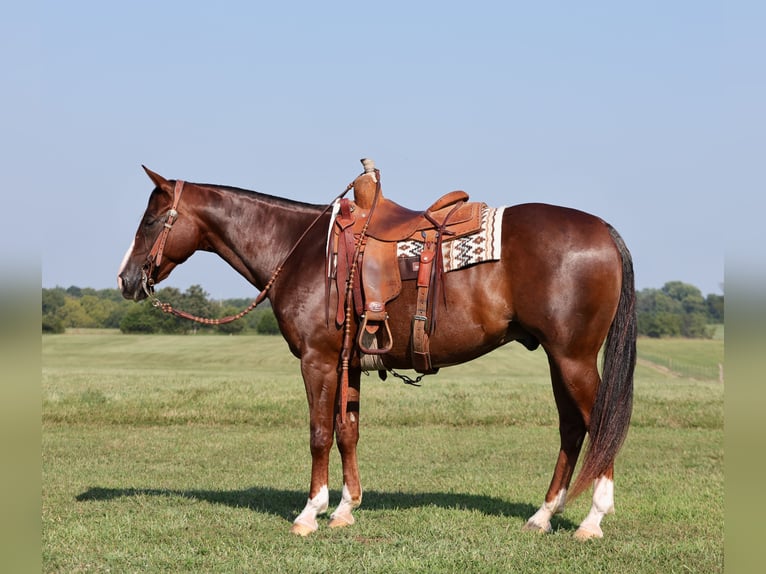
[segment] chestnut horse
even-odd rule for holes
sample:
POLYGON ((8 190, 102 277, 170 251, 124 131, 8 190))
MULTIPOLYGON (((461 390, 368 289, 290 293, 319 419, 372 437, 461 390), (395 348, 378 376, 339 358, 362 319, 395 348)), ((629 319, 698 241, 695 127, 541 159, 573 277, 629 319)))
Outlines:
MULTIPOLYGON (((531 349, 541 346, 547 354, 554 396, 559 416, 560 450, 543 504, 524 526, 524 530, 550 532, 552 514, 563 512, 566 501, 593 485, 592 508, 575 533, 579 539, 602 537, 601 518, 614 511, 613 461, 626 437, 631 414, 636 350, 635 298, 632 257, 616 230, 599 218, 573 209, 543 204, 523 204, 506 208, 502 217, 502 258, 445 274, 439 301, 439 325, 430 338, 431 361, 435 368, 470 361, 514 340, 531 349), (589 439, 582 468, 570 489, 570 484, 586 433, 589 439), (597 358, 603 344, 603 365, 599 376, 597 358)), ((325 513, 329 506, 328 471, 330 453, 335 438, 342 461, 343 484, 341 500, 329 523, 332 528, 354 524, 353 510, 362 503, 362 491, 357 464, 361 364, 355 352, 348 369, 347 411, 341 417, 339 385, 343 330, 327 319, 326 250, 330 214, 325 206, 294 201, 227 186, 170 181, 146 169, 155 186, 133 242, 122 263, 118 280, 123 296, 136 301, 146 298, 153 288, 198 249, 216 253, 270 299, 281 332, 300 364, 310 411, 311 478, 307 504, 292 525, 292 531, 303 536, 318 530, 317 515, 325 513)), ((387 369, 411 369, 410 328, 416 305, 416 289, 405 286, 399 296, 387 305, 394 346, 382 359, 387 369)), ((337 293, 329 293, 329 304, 334 311, 338 305, 337 293)))

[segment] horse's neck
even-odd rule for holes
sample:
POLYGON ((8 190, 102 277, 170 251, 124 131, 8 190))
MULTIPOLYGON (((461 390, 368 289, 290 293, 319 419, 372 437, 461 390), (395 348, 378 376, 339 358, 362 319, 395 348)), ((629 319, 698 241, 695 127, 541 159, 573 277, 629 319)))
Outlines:
MULTIPOLYGON (((208 225, 207 249, 218 254, 253 285, 262 290, 275 271, 285 260, 302 235, 320 213, 307 205, 256 193, 240 193, 220 188, 212 188, 217 196, 207 199, 206 204, 215 207, 207 210, 205 218, 208 225)), ((313 243, 307 240, 308 245, 316 245, 317 227, 312 232, 313 243)))

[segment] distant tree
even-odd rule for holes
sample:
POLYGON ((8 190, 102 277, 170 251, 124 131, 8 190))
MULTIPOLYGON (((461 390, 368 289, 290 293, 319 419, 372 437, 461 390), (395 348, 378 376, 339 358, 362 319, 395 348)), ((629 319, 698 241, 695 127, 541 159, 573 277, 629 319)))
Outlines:
MULTIPOLYGON (((270 301, 266 298, 258 307, 248 314, 233 323, 239 323, 244 325, 243 332, 258 332, 258 325, 264 313, 273 313, 270 301)), ((231 315, 233 310, 236 309, 235 313, 240 311, 248 307, 252 303, 253 299, 242 298, 238 299, 227 299, 222 302, 223 306, 228 308, 227 312, 222 312, 223 315, 231 315)))
POLYGON ((712 330, 708 325, 708 306, 699 289, 691 285, 678 281, 673 281, 665 284, 660 290, 654 289, 645 289, 637 293, 638 330, 640 334, 652 337, 679 336, 698 338, 712 338, 712 330))
POLYGON ((239 309, 246 308, 251 302, 253 298, 232 298, 228 299, 221 300, 221 305, 225 307, 230 307, 239 309))
POLYGON ((262 316, 266 312, 271 310, 270 306, 262 306, 255 309, 255 310, 244 317, 243 320, 246 326, 246 330, 252 332, 258 332, 258 325, 262 316))
POLYGON ((272 310, 268 308, 268 312, 263 312, 258 323, 257 332, 261 334, 276 335, 280 334, 279 326, 275 316, 272 310))
MULTIPOLYGON (((229 334, 238 334, 243 333, 247 326, 242 317, 239 319, 224 324, 218 325, 217 330, 222 333, 229 334)), ((226 306, 221 308, 221 315, 222 317, 235 315, 242 309, 232 306, 226 306)))
POLYGON ((160 332, 160 326, 156 316, 155 310, 144 304, 139 304, 126 313, 119 325, 120 330, 124 333, 130 334, 143 333, 156 333, 160 332))
POLYGON ((113 288, 108 289, 102 289, 97 291, 96 294, 99 298, 111 301, 122 304, 129 302, 123 298, 122 294, 119 289, 113 288))
POLYGON ((202 317, 211 317, 214 313, 213 304, 209 299, 209 294, 199 285, 192 285, 182 294, 178 304, 187 312, 202 317))
POLYGON ((80 305, 88 316, 91 323, 95 326, 103 327, 111 311, 112 303, 94 294, 88 294, 83 296, 79 299, 80 305))
POLYGON ((700 312, 685 314, 682 318, 682 336, 690 338, 712 338, 713 334, 713 329, 709 326, 706 313, 700 312))
POLYGON ((63 308, 66 300, 66 293, 64 289, 58 287, 53 289, 43 289, 41 298, 42 308, 42 332, 47 333, 63 333, 65 329, 64 323, 59 315, 59 311, 63 308))
MULTIPOLYGON (((122 319, 119 326, 121 331, 127 333, 183 333, 188 327, 188 322, 155 308, 149 300, 141 303, 134 304, 122 319)), ((182 295, 178 289, 173 287, 167 287, 157 291, 156 295, 159 300, 169 303, 175 308, 181 308, 182 295)))
POLYGON ((66 330, 61 319, 52 314, 45 315, 45 313, 42 317, 42 332, 51 334, 62 333, 66 330))
POLYGON ((64 304, 66 293, 64 289, 59 287, 51 289, 42 288, 42 295, 41 299, 42 303, 42 315, 51 314, 55 314, 64 304))
POLYGON ((66 289, 67 294, 72 296, 73 297, 78 298, 82 296, 82 289, 79 287, 75 286, 71 286, 66 289))
POLYGON ((709 294, 706 299, 707 314, 710 322, 713 323, 724 323, 724 295, 709 294))
POLYGON ((95 320, 90 317, 87 311, 82 305, 80 299, 71 296, 67 296, 62 307, 58 311, 57 315, 60 319, 66 328, 93 328, 98 326, 95 320))
MULTIPOLYGON (((218 311, 209 299, 209 294, 199 285, 192 285, 181 295, 178 302, 174 306, 196 316, 206 318, 216 318, 218 311)), ((192 333, 196 333, 202 330, 211 330, 211 327, 200 323, 190 321, 186 323, 187 330, 192 333)))
POLYGON ((124 300, 118 302, 114 302, 111 300, 107 300, 109 312, 103 324, 103 328, 119 328, 120 324, 122 320, 134 305, 132 302, 124 300))
POLYGON ((638 293, 637 300, 638 330, 640 334, 655 338, 666 336, 681 336, 681 310, 680 305, 666 294, 656 289, 646 289, 638 293))

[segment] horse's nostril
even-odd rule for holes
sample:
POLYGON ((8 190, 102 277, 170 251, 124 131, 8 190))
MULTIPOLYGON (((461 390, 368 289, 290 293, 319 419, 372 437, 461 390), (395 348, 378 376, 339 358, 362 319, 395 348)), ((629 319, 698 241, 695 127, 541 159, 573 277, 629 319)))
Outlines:
POLYGON ((129 279, 128 275, 124 273, 117 274, 117 281, 118 289, 124 294, 130 291, 132 286, 134 283, 129 279))

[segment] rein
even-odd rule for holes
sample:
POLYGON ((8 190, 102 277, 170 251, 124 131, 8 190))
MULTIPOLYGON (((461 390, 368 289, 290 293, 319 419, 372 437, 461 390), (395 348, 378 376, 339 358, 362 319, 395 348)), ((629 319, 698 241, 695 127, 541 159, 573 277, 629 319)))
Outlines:
POLYGON ((208 318, 200 317, 184 311, 175 309, 171 304, 160 301, 154 294, 154 282, 150 277, 154 268, 160 265, 165 244, 170 231, 178 216, 177 210, 185 182, 177 179, 175 186, 173 204, 167 214, 164 226, 147 256, 147 262, 142 270, 142 286, 144 291, 151 300, 153 306, 166 313, 185 319, 208 325, 218 325, 230 323, 245 316, 258 306, 266 297, 268 292, 281 272, 286 262, 293 254, 308 233, 324 214, 328 212, 336 201, 340 199, 353 188, 353 183, 349 184, 332 202, 325 207, 300 236, 275 270, 264 288, 246 309, 236 314, 220 318, 208 318))

